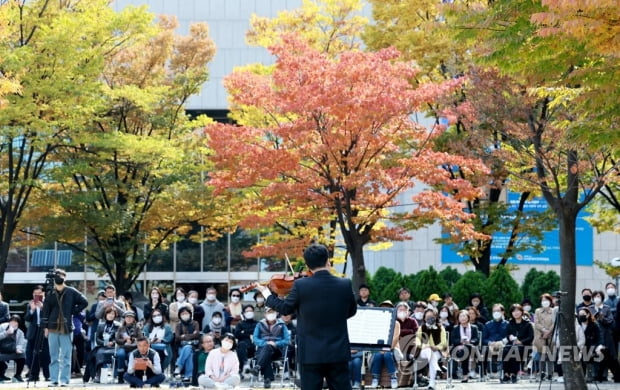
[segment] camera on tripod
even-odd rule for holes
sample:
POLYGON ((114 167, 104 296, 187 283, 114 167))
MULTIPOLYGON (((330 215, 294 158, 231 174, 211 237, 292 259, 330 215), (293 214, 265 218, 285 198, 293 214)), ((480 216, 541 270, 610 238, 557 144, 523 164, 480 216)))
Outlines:
POLYGON ((54 280, 56 275, 56 271, 52 269, 48 270, 45 276, 45 282, 44 284, 46 296, 47 295, 53 291, 54 287, 54 280))
POLYGON ((554 297, 559 299, 560 298, 563 296, 567 296, 568 294, 568 292, 562 291, 556 291, 551 294, 554 297))

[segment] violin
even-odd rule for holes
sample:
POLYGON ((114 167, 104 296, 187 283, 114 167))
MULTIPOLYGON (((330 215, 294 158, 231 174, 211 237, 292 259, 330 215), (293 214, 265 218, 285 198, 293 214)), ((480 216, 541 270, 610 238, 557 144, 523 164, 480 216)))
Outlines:
POLYGON ((246 293, 246 292, 256 288, 257 286, 262 285, 266 286, 275 294, 279 296, 283 296, 288 294, 292 288, 294 281, 300 278, 312 276, 312 271, 304 271, 302 272, 296 272, 292 275, 282 274, 274 274, 268 282, 256 282, 243 286, 239 289, 241 293, 246 293))

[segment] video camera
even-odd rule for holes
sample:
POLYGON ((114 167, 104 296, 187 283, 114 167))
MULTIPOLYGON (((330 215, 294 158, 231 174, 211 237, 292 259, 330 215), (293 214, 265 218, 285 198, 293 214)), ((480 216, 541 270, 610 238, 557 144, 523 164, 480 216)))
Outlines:
POLYGON ((51 269, 49 270, 48 270, 45 276, 45 281, 44 286, 46 295, 48 295, 53 291, 54 287, 54 280, 56 275, 56 271, 52 269, 51 269))
POLYGON ((563 296, 567 296, 568 294, 568 292, 562 291, 554 291, 551 295, 554 297, 559 299, 563 296))

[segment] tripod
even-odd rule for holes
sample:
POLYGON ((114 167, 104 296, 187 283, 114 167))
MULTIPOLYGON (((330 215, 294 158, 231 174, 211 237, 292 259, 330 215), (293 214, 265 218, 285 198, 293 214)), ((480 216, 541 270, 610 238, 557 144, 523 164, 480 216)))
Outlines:
POLYGON ((43 330, 40 325, 36 324, 34 325, 38 327, 34 339, 34 344, 32 348, 32 356, 29 363, 29 372, 27 378, 27 389, 29 386, 31 381, 35 383, 35 386, 39 378, 41 367, 49 365, 49 351, 44 348, 47 343, 43 333, 43 330), (44 361, 40 358, 44 358, 47 353, 48 359, 43 359, 44 361))

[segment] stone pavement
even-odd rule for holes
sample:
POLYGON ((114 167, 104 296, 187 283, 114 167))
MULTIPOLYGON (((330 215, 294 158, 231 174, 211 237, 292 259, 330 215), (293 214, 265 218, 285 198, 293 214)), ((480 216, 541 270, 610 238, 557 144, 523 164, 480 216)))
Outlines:
MULTIPOLYGON (((550 390, 564 390, 564 384, 546 381, 541 384, 532 380, 521 380, 515 384, 500 384, 496 378, 485 382, 470 381, 469 383, 462 383, 459 381, 452 381, 450 386, 446 380, 437 381, 435 389, 440 390, 448 389, 455 390, 493 390, 497 389, 506 390, 521 390, 525 389, 550 390)), ((128 384, 109 384, 105 385, 101 384, 83 384, 81 379, 72 379, 69 388, 78 389, 101 390, 121 390, 129 389, 128 384)), ((48 382, 28 383, 0 383, 0 389, 23 389, 30 388, 39 389, 48 388, 48 382)), ((612 382, 589 384, 588 388, 594 390, 618 390, 620 386, 612 382)), ((255 383, 256 386, 252 387, 249 381, 245 381, 236 389, 241 390, 263 390, 262 383, 255 383)), ((288 390, 293 388, 290 384, 286 382, 284 387, 280 386, 280 382, 277 380, 272 383, 272 390, 288 390)), ((170 388, 169 382, 164 382, 161 386, 162 390, 170 388)), ((419 390, 426 389, 426 387, 420 387, 419 390)), ((404 387, 400 389, 412 389, 404 387)))

